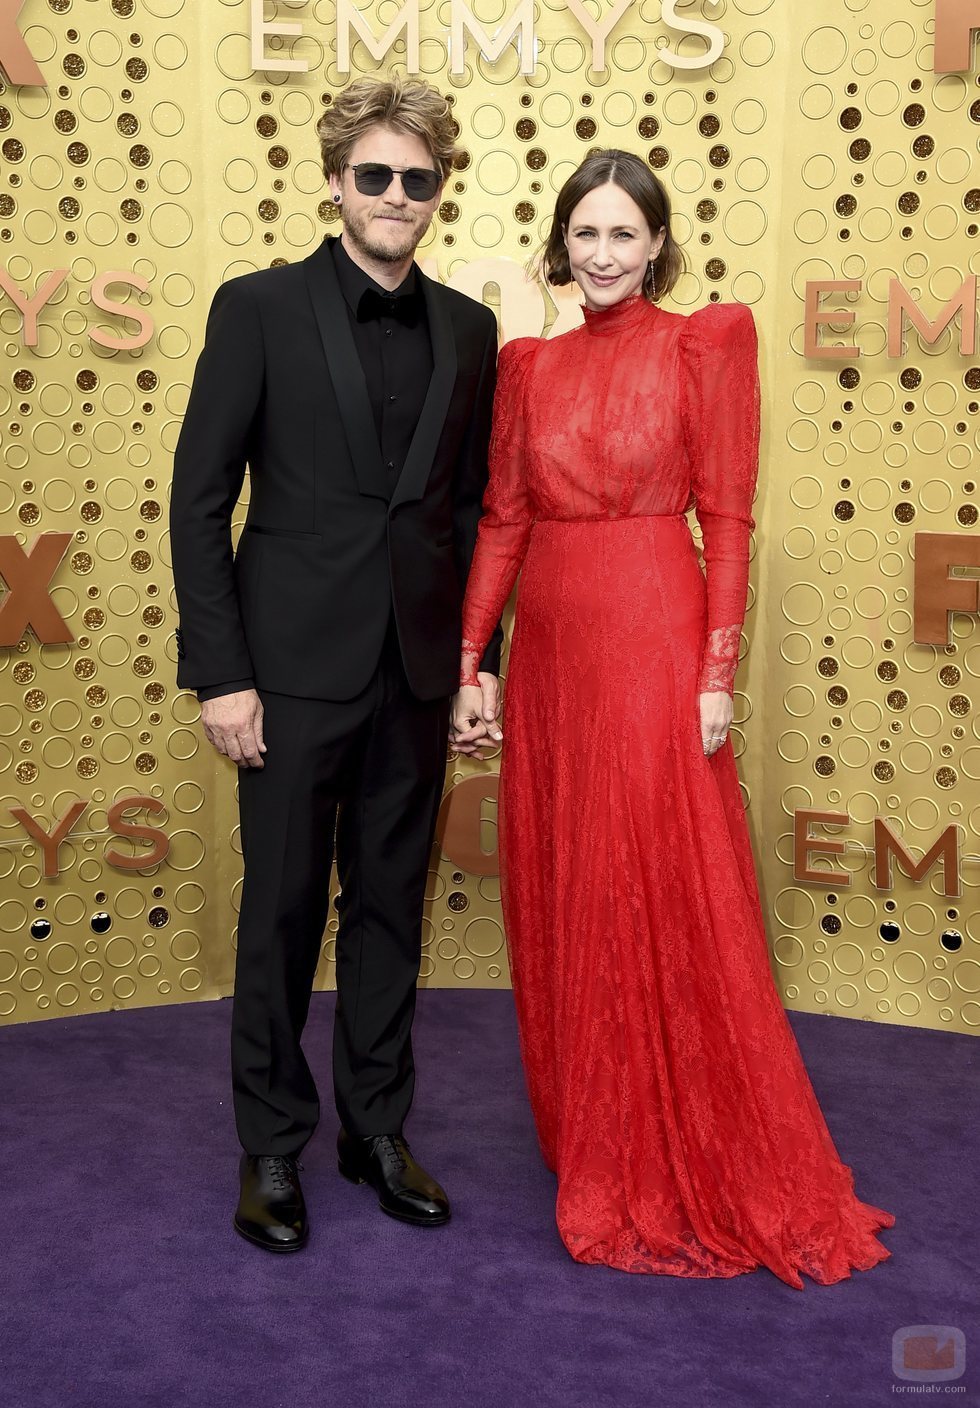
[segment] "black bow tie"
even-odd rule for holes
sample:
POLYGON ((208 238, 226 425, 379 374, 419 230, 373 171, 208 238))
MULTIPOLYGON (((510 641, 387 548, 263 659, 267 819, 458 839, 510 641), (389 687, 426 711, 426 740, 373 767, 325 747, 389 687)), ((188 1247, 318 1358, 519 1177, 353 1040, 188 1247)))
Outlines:
POLYGON ((406 326, 411 327, 415 326, 418 320, 418 294, 414 292, 399 295, 391 294, 383 294, 373 289, 365 289, 358 303, 357 315, 358 321, 363 322, 383 316, 393 317, 406 326))

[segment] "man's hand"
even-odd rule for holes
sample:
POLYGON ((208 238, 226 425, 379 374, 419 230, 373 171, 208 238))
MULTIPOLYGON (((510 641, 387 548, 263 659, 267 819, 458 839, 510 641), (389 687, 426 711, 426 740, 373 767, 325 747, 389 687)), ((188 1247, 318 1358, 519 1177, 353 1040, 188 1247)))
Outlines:
POLYGON ((731 697, 727 693, 718 691, 699 694, 701 733, 705 756, 710 757, 722 747, 728 735, 733 715, 733 705, 731 697))
POLYGON ((221 696, 205 701, 201 707, 201 721, 207 737, 217 750, 231 759, 240 767, 263 768, 264 762, 261 756, 267 749, 263 739, 263 706, 256 690, 250 689, 221 696))
POLYGON ((497 721, 500 709, 500 693, 498 677, 488 673, 478 672, 479 687, 470 685, 462 686, 453 700, 450 723, 450 743, 453 753, 482 757, 484 750, 496 748, 503 736, 497 721))

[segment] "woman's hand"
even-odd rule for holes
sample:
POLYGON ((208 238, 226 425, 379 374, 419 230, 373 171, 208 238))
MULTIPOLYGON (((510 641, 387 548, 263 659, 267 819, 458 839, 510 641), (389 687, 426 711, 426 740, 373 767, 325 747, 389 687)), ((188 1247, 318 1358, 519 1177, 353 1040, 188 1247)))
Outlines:
POLYGON ((710 757, 722 747, 728 736, 733 714, 733 705, 731 697, 726 692, 710 692, 699 694, 701 734, 705 756, 710 757))
POLYGON ((479 686, 466 685, 461 687, 452 702, 450 722, 450 745, 453 753, 481 757, 484 750, 496 748, 502 740, 502 733, 497 722, 500 709, 499 681, 496 676, 478 671, 479 686))

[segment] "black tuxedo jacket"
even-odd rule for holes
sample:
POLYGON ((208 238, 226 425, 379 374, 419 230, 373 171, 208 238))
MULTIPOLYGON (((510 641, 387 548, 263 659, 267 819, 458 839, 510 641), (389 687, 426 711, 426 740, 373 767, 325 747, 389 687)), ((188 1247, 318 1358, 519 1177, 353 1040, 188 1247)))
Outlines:
MULTIPOLYGON (((170 520, 173 568, 180 616, 177 685, 197 689, 251 678, 258 688, 302 697, 347 700, 364 690, 376 668, 393 606, 405 671, 413 693, 422 700, 449 695, 458 687, 461 644, 461 605, 485 489, 497 346, 496 320, 488 308, 420 274, 432 346, 434 372, 404 467, 393 485, 383 463, 366 385, 327 239, 315 253, 298 263, 239 276, 215 293, 175 458, 170 520), (237 553, 232 557, 230 522, 249 464, 251 498, 237 553)), ((500 628, 482 663, 493 674, 499 669, 500 628)))

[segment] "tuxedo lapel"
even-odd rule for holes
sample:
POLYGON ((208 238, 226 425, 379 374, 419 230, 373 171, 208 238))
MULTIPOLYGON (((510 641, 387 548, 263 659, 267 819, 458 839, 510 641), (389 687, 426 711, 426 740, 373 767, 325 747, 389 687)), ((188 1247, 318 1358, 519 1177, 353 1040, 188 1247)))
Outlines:
POLYGON ((390 496, 390 484, 385 472, 365 378, 351 330, 346 305, 334 270, 329 241, 324 241, 319 250, 303 262, 305 276, 359 490, 362 495, 375 496, 387 501, 390 496))
POLYGON ((439 286, 418 270, 418 279, 425 298, 433 360, 433 371, 428 390, 408 454, 391 499, 391 508, 423 497, 451 402, 457 376, 457 356, 452 324, 439 286))

